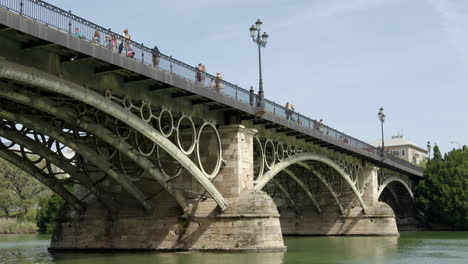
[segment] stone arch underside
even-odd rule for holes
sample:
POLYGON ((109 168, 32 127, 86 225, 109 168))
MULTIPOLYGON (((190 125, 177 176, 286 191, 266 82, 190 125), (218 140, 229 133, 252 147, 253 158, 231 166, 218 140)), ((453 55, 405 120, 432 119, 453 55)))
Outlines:
MULTIPOLYGON (((215 186, 211 182, 195 164, 192 160, 182 153, 173 143, 154 128, 121 106, 94 91, 81 86, 74 83, 63 80, 57 77, 31 68, 4 61, 0 67, 0 78, 18 82, 50 92, 60 94, 74 99, 87 104, 117 119, 121 122, 138 131, 170 155, 178 162, 197 180, 216 202, 222 211, 227 208, 227 203, 215 186)), ((14 92, 7 87, 3 87, 1 97, 16 101, 44 111, 48 108, 46 101, 43 100, 36 103, 23 93, 14 92), (23 95, 21 99, 14 99, 19 95, 23 95)), ((134 158, 139 165, 145 164, 144 159, 135 155, 128 151, 123 150, 127 147, 124 142, 114 142, 120 147, 119 151, 124 151, 129 156, 134 158)), ((88 129, 94 129, 99 130, 102 135, 106 135, 106 131, 99 127, 94 125, 88 120, 82 120, 78 119, 79 125, 88 129)), ((182 207, 186 206, 184 201, 177 198, 177 192, 170 190, 168 183, 161 185, 168 190, 182 207)), ((133 192, 143 206, 148 207, 144 197, 138 195, 138 190, 134 190, 133 192)), ((61 109, 57 108, 46 112, 63 117, 61 109)), ((158 174, 154 171, 153 175, 156 179, 158 174)), ((66 112, 69 117, 70 112, 66 112)), ((13 115, 9 118, 15 118, 13 115)))
MULTIPOLYGON (((307 152, 303 153, 297 154, 287 158, 282 161, 275 164, 272 168, 262 175, 255 183, 255 190, 261 190, 265 185, 282 171, 293 165, 298 165, 304 167, 304 163, 308 161, 314 161, 322 163, 327 165, 335 170, 345 181, 355 196, 358 200, 365 213, 367 213, 368 209, 359 191, 350 176, 337 164, 331 159, 327 157, 314 153, 308 153, 307 152)), ((341 212, 343 212, 343 208, 339 202, 338 197, 332 193, 333 197, 340 207, 341 212)))

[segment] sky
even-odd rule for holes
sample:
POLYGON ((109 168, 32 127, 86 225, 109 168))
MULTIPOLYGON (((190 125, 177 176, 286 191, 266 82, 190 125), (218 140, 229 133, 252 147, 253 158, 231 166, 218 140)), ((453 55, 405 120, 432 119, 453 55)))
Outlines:
POLYGON ((425 148, 428 141, 437 143, 443 153, 462 145, 468 144, 468 31, 468 1, 462 0, 244 0, 150 1, 136 0, 130 1, 114 0, 110 1, 70 0, 49 0, 48 2, 119 33, 127 27, 133 39, 150 47, 157 45, 161 52, 192 65, 205 64, 209 73, 221 72, 226 80, 246 89, 258 87, 258 51, 249 34, 249 28, 259 17, 263 22, 263 30, 270 35, 266 48, 262 49, 262 66, 265 97, 280 104, 293 103, 296 111, 315 119, 323 119, 327 125, 367 142, 378 140, 381 136, 380 123, 377 114, 382 106, 387 117, 384 124, 385 138, 399 134, 425 148))

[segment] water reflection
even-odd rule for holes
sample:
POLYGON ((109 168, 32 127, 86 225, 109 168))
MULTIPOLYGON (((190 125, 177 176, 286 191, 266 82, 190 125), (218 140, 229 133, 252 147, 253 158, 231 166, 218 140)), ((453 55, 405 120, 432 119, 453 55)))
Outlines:
POLYGON ((283 264, 285 252, 265 253, 237 253, 233 254, 225 253, 212 253, 190 252, 178 252, 176 253, 160 253, 126 254, 53 254, 53 263, 60 264, 78 264, 91 263, 108 264, 147 263, 170 264, 217 264, 221 263, 226 264, 246 264, 250 263, 267 264, 283 264))
POLYGON ((86 263, 99 264, 150 264, 154 263, 161 264, 197 264, 201 263, 232 264, 268 263, 277 264, 318 263, 345 263, 349 264, 376 263, 424 263, 465 264, 468 257, 468 232, 415 232, 411 233, 402 233, 400 237, 310 237, 286 238, 285 243, 288 248, 287 253, 256 253, 242 254, 186 252, 180 253, 109 254, 50 254, 47 250, 49 243, 49 237, 30 235, 0 235, 0 264, 22 263, 27 264, 37 263, 42 264, 82 264, 86 263))

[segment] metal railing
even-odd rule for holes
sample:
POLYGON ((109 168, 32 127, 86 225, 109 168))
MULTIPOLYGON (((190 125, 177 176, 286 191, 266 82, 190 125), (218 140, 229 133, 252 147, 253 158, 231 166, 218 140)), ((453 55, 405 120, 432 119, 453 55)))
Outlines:
MULTIPOLYGON (((133 51, 132 58, 145 64, 150 65, 177 75, 207 88, 235 98, 237 100, 249 104, 251 103, 249 91, 226 81, 219 79, 212 75, 204 72, 197 71, 197 68, 175 59, 170 56, 160 53, 157 65, 153 64, 153 58, 154 50, 134 41, 126 39, 124 36, 82 18, 62 9, 40 0, 0 0, 0 6, 23 16, 31 18, 53 28, 93 42, 97 45, 105 45, 104 41, 106 36, 113 37, 123 46, 121 52, 123 56, 129 56, 128 51, 133 51), (96 31, 100 34, 100 39, 96 41, 92 41, 96 31), (75 34, 76 27, 79 31, 79 34, 75 34)), ((289 120, 289 121, 313 130, 334 139, 339 140, 352 146, 376 154, 380 153, 380 149, 366 143, 298 113, 293 112, 278 104, 269 100, 265 100, 265 106, 267 111, 275 115, 289 120)), ((385 157, 397 163, 416 170, 420 171, 421 168, 386 152, 385 157)), ((119 52, 117 48, 115 52, 119 52)))

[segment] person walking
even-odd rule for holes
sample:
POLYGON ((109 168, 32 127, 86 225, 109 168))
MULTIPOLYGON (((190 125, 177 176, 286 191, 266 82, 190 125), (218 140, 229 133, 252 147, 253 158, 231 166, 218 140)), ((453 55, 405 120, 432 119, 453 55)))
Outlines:
POLYGON ((204 64, 201 64, 201 83, 204 85, 206 73, 206 68, 204 64))
POLYGON ((203 64, 199 63, 196 68, 196 81, 197 83, 201 83, 202 77, 201 78, 202 74, 202 65, 203 64))
MULTIPOLYGON (((123 31, 123 35, 125 39, 126 40, 124 45, 123 46, 124 50, 125 48, 125 54, 129 55, 128 54, 129 49, 131 49, 130 45, 131 37, 128 31, 128 29, 124 29, 123 31)), ((120 51, 120 48, 119 49, 120 51)))
POLYGON ((77 28, 76 26, 74 35, 79 38, 82 39, 84 38, 83 34, 81 33, 78 27, 77 28))
POLYGON ((111 39, 109 35, 106 35, 105 38, 104 45, 106 48, 111 49, 111 39))
POLYGON ((157 68, 159 67, 160 62, 160 58, 161 54, 157 46, 155 46, 152 52, 152 58, 153 66, 157 68))
POLYGON ((223 90, 223 85, 221 81, 222 81, 223 77, 220 72, 218 72, 216 73, 215 84, 215 88, 217 92, 220 92, 222 88, 223 90))
POLYGON ((110 49, 114 51, 117 51, 118 46, 117 39, 115 35, 114 34, 111 38, 110 43, 110 49))
POLYGON ((290 120, 290 106, 289 102, 286 102, 285 107, 285 111, 286 119, 289 120, 290 120))
POLYGON ((92 43, 93 42, 97 44, 100 44, 100 41, 101 37, 99 31, 96 30, 92 39, 92 43))

